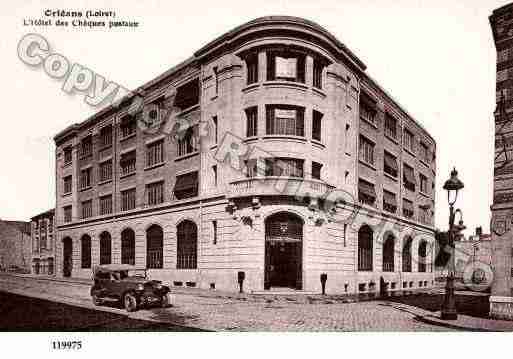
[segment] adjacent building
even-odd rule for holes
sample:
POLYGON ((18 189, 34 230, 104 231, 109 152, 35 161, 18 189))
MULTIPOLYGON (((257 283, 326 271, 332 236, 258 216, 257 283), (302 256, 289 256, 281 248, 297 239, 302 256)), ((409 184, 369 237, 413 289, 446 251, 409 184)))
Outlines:
POLYGON ((0 220, 0 271, 30 272, 31 239, 30 222, 16 221, 10 221, 0 220))
POLYGON ((37 275, 49 275, 51 276, 55 274, 55 268, 54 264, 55 256, 54 225, 54 209, 49 210, 44 212, 31 218, 32 248, 31 273, 37 275))
POLYGON ((383 289, 393 291, 420 289, 433 286, 434 209, 436 143, 432 136, 367 73, 364 63, 328 31, 313 22, 294 17, 272 16, 253 20, 234 29, 200 48, 192 57, 137 89, 129 96, 80 123, 73 124, 55 136, 56 154, 55 263, 58 276, 89 277, 95 264, 126 263, 147 268, 150 275, 174 285, 235 291, 242 271, 245 291, 284 290, 319 292, 321 274, 327 274, 327 293, 372 293, 383 289))
POLYGON ((497 53, 497 66, 496 89, 497 107, 495 114, 495 128, 494 191, 493 203, 491 207, 492 213, 492 257, 494 273, 494 278, 490 300, 490 315, 497 318, 513 319, 513 233, 511 229, 513 218, 513 125, 512 119, 513 103, 513 3, 495 10, 489 18, 493 34, 494 41, 497 53))
POLYGON ((477 227, 474 234, 467 238, 463 237, 459 241, 455 242, 455 251, 456 277, 468 285, 477 284, 488 285, 492 283, 493 279, 493 271, 491 270, 492 260, 492 248, 491 235, 482 233, 482 227, 477 227))

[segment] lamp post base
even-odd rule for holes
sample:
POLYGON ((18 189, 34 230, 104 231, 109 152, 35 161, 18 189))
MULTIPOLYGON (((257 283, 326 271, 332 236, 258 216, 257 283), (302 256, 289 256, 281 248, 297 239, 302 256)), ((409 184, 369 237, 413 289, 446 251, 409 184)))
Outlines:
POLYGON ((451 274, 447 279, 445 291, 445 295, 441 310, 441 320, 456 320, 458 315, 457 314, 456 302, 454 292, 454 278, 451 274))

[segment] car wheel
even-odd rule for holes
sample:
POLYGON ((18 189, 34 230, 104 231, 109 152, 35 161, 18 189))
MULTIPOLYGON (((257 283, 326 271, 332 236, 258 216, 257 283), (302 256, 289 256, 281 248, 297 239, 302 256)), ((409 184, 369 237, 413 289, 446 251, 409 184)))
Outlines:
POLYGON ((124 297, 124 306, 127 311, 128 312, 132 312, 136 310, 137 308, 137 302, 135 297, 131 293, 127 293, 124 297))
POLYGON ((169 298, 167 294, 166 294, 162 296, 161 301, 161 307, 164 308, 168 307, 170 303, 169 302, 169 298))
POLYGON ((102 302, 101 301, 97 295, 92 295, 92 301, 95 306, 97 306, 101 305, 102 302))

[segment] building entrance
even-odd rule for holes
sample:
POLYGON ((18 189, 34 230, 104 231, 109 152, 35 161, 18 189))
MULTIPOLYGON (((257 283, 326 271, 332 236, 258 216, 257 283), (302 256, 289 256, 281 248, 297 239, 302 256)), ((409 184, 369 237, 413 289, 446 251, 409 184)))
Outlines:
POLYGON ((269 289, 272 287, 284 287, 302 290, 302 244, 303 222, 299 217, 289 213, 279 213, 270 217, 266 221, 265 272, 264 289, 269 289))

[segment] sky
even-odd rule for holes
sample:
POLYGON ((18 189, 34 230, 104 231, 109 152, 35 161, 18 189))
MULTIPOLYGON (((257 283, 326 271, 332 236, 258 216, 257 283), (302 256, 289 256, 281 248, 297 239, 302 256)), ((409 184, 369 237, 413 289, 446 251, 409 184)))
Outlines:
POLYGON ((55 158, 53 136, 70 124, 82 121, 98 110, 84 102, 84 96, 80 93, 69 95, 61 90, 62 82, 51 78, 40 68, 30 68, 17 57, 17 44, 28 33, 41 34, 48 40, 52 51, 63 55, 72 63, 78 63, 129 89, 137 87, 189 57, 195 51, 216 37, 247 21, 266 15, 289 15, 307 18, 323 26, 353 51, 368 67, 367 72, 383 86, 437 140, 436 228, 447 229, 448 211, 446 195, 441 187, 455 165, 465 186, 458 200, 469 234, 478 225, 488 232, 493 188, 493 113, 495 106, 495 71, 496 55, 488 18, 493 10, 510 2, 497 0, 464 1, 414 0, 341 0, 291 1, 262 0, 252 2, 220 0, 204 2, 192 1, 74 1, 72 7, 66 1, 37 1, 19 0, 9 5, 3 2, 0 6, 0 77, 3 83, 0 89, 4 127, 0 131, 0 218, 25 220, 55 205, 55 158), (45 9, 56 10, 114 10, 117 18, 140 22, 140 27, 109 30, 24 26, 25 19, 42 19, 45 9))

